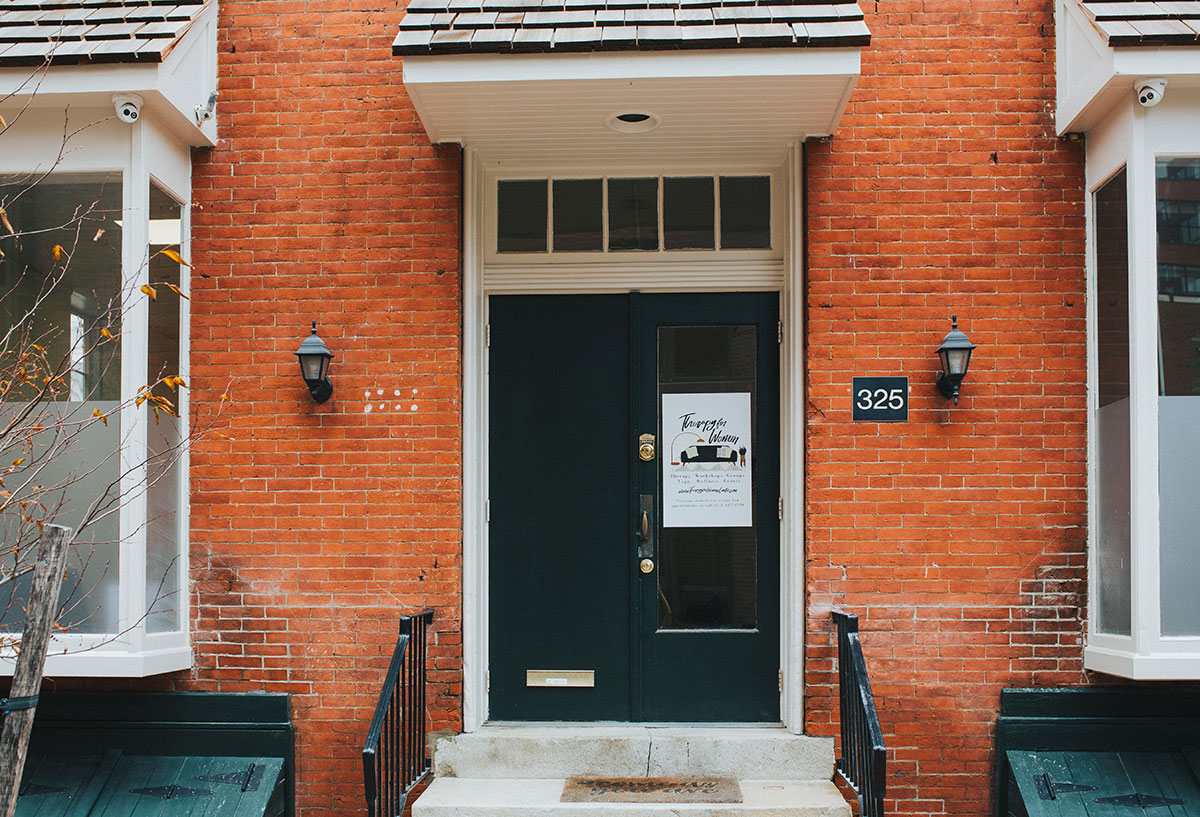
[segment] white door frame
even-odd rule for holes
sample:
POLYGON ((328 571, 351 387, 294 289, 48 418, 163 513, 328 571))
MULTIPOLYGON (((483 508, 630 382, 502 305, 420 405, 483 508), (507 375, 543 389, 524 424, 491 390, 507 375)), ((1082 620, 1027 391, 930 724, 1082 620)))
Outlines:
MULTIPOLYGON (((779 289, 783 333, 781 349, 781 454, 780 601, 781 721, 792 733, 803 731, 805 609, 804 510, 804 466, 803 251, 802 146, 798 142, 789 146, 784 171, 776 177, 783 185, 783 204, 772 213, 783 224, 783 254, 770 263, 747 263, 731 269, 728 260, 695 262, 691 268, 721 272, 690 280, 682 269, 675 275, 656 273, 646 291, 729 291, 739 289, 779 289)), ((462 354, 463 390, 463 552, 462 556, 463 730, 475 731, 488 720, 488 656, 487 379, 485 255, 486 205, 491 182, 476 151, 467 147, 463 159, 462 354)), ((605 267, 588 265, 598 275, 593 281, 585 273, 561 284, 528 278, 503 291, 604 291, 599 275, 605 267)))

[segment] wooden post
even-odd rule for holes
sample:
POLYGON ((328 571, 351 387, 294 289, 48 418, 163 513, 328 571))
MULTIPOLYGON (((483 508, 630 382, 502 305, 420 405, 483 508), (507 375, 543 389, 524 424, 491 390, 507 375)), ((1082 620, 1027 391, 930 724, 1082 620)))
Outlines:
MULTIPOLYGON (((37 695, 40 690, 46 651, 58 604, 71 530, 65 527, 47 524, 42 531, 26 614, 25 625, 8 698, 23 698, 37 695)), ((9 712, 4 718, 3 728, 0 732, 0 806, 5 817, 11 817, 15 812, 35 711, 32 707, 9 712)))

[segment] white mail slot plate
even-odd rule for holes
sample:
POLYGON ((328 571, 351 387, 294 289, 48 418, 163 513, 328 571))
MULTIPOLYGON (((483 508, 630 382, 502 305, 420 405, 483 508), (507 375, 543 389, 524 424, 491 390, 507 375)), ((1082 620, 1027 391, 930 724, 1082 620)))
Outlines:
POLYGON ((526 677, 526 687, 594 687, 594 670, 527 670, 526 677))

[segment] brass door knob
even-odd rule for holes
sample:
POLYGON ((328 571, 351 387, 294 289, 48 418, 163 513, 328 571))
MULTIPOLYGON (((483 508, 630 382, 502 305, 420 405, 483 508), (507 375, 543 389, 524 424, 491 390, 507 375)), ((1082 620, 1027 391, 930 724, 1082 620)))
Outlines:
POLYGON ((652 559, 647 558, 640 560, 639 567, 643 574, 650 574, 654 569, 655 565, 652 559))

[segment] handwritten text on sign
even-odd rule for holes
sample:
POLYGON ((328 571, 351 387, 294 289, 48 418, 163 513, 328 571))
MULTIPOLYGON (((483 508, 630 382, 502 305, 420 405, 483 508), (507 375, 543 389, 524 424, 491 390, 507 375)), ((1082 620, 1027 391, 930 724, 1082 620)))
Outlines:
POLYGON ((663 394, 662 401, 663 527, 748 527, 752 525, 752 466, 750 393, 718 393, 663 394))

